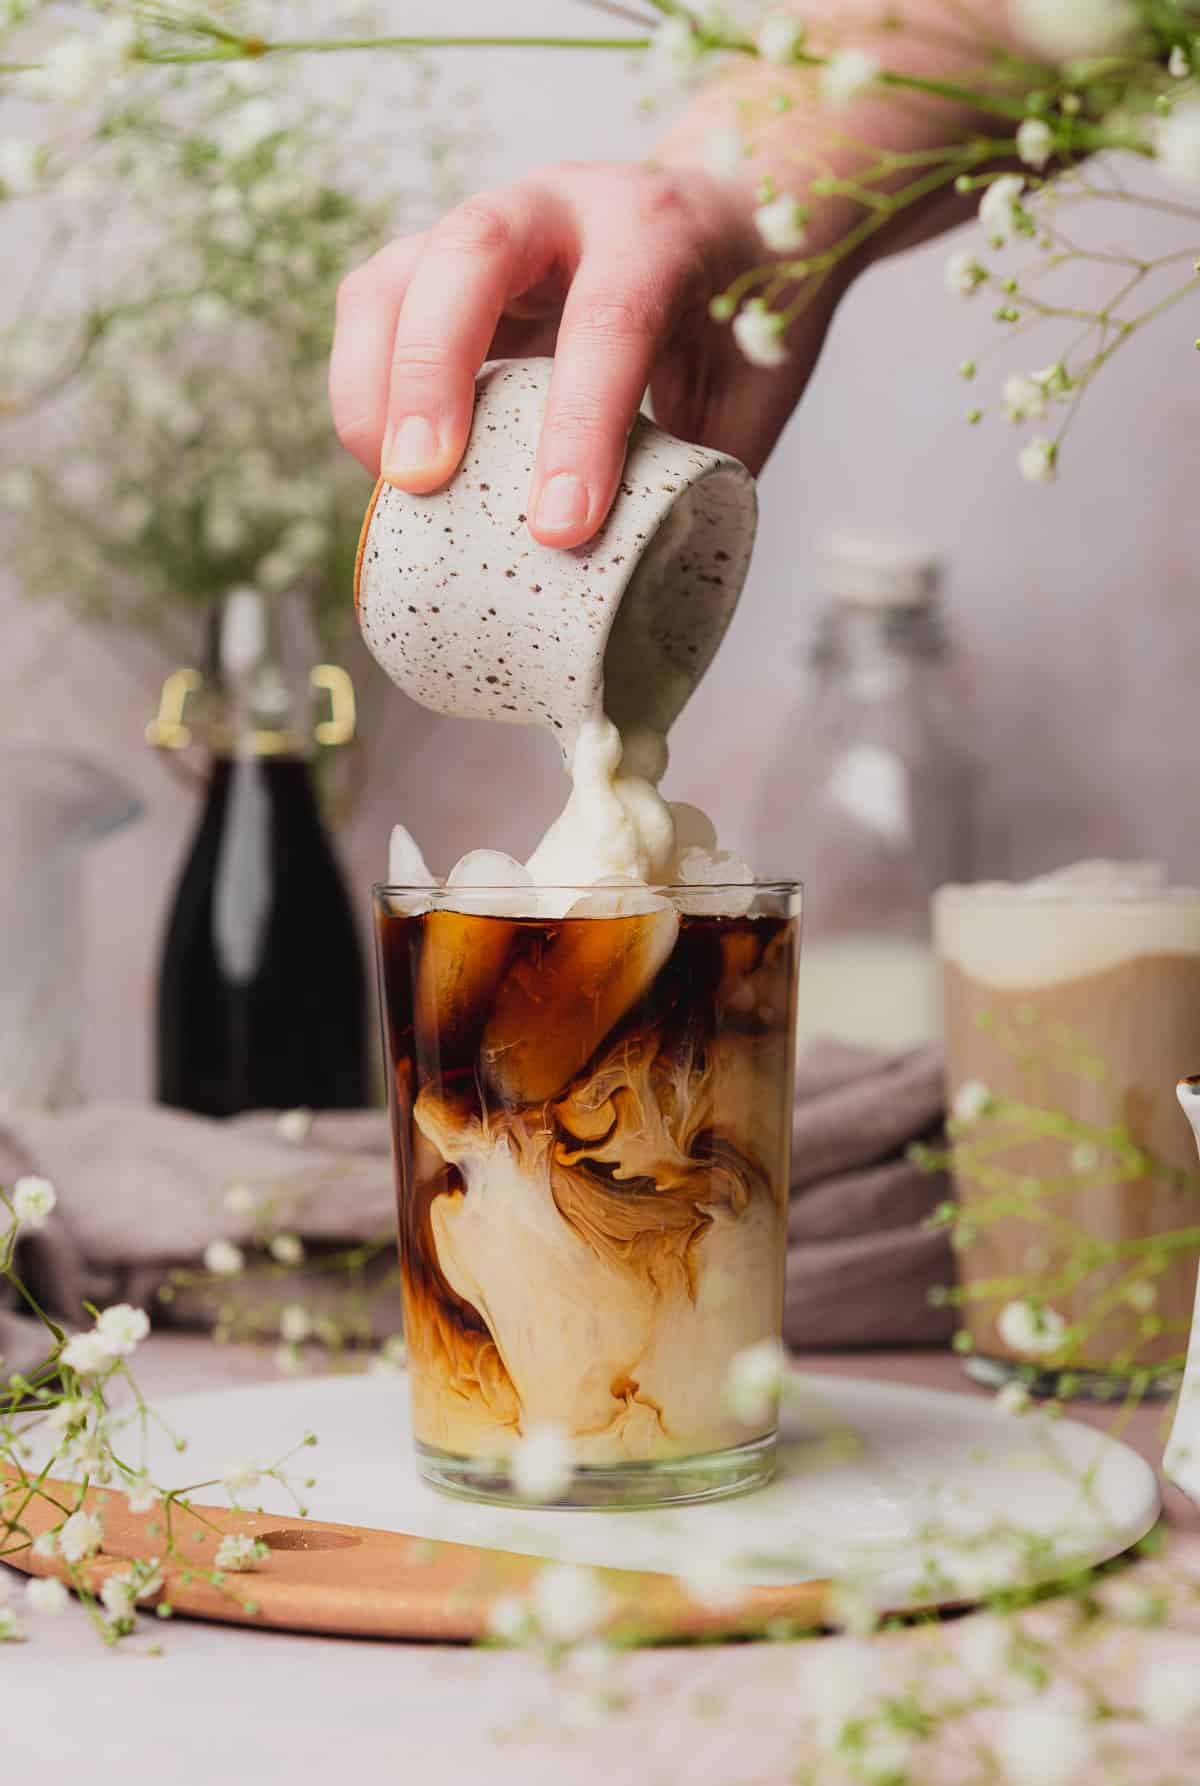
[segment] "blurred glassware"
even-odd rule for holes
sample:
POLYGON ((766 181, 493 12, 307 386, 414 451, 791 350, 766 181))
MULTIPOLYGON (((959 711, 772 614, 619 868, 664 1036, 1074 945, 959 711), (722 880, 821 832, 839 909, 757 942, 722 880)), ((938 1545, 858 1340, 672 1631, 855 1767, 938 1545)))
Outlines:
POLYGON ((764 787, 759 830, 761 859, 794 863, 806 879, 805 950, 799 997, 799 1038, 803 1042, 822 1036, 897 1049, 936 1038, 940 1031, 938 980, 930 937, 930 895, 940 883, 969 877, 972 851, 973 774, 967 750, 960 666, 946 630, 939 597, 940 566, 924 552, 870 535, 839 534, 822 549, 824 580, 831 599, 822 612, 808 657, 811 677, 764 787))
POLYGON ((218 1117, 253 1108, 359 1108, 369 1101, 366 1030, 367 993, 362 951, 350 898, 322 817, 312 769, 313 748, 348 745, 355 733, 354 688, 346 672, 332 663, 314 665, 280 607, 246 586, 225 599, 208 670, 180 669, 167 678, 147 739, 171 754, 198 742, 209 752, 206 796, 172 903, 159 979, 157 1096, 164 1103, 218 1117))
POLYGON ((85 846, 141 815, 141 801, 117 777, 84 757, 60 750, 14 743, 0 746, 0 1031, 0 1105, 63 1106, 80 1101, 79 1028, 84 970, 83 870, 85 846))

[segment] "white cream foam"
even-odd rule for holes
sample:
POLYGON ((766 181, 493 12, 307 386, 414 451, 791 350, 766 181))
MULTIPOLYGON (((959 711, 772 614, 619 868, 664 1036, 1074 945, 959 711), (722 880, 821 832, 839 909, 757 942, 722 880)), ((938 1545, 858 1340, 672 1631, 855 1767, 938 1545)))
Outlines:
MULTIPOLYGON (((670 880, 675 850, 675 826, 670 810, 653 781, 643 774, 622 773, 623 759, 627 752, 616 726, 602 714, 583 722, 571 766, 572 788, 563 811, 550 827, 525 866, 534 882, 546 886, 588 885, 615 876, 626 876, 651 884, 670 880)), ((639 757, 650 756, 654 768, 653 750, 641 750, 639 757)))
POLYGON ((1159 863, 1088 861, 1021 883, 998 882, 943 886, 934 898, 934 936, 938 954, 978 981, 1006 990, 1042 988, 1111 969, 1131 959, 1158 954, 1200 955, 1200 888, 1168 886, 1165 867, 1159 863))

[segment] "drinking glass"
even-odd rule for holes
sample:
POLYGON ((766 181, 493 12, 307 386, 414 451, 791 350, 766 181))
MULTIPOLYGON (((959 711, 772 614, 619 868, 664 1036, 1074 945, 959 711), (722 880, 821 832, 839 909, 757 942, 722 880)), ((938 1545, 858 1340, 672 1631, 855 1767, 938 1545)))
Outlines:
POLYGON ((374 901, 398 1198, 403 1301, 418 1469, 429 1483, 452 1494, 516 1504, 531 1497, 510 1469, 515 1448, 548 1430, 572 1471, 554 1504, 573 1507, 641 1506, 717 1498, 765 1484, 774 1470, 776 1403, 732 1406, 726 1388, 731 1362, 755 1345, 779 1346, 782 1318, 800 901, 795 882, 720 888, 435 889, 377 886, 374 901))

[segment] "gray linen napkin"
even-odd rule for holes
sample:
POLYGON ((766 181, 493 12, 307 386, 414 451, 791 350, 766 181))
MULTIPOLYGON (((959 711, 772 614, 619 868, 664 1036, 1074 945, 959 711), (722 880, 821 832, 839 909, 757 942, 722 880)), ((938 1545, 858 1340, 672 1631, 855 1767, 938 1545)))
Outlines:
MULTIPOLYGON (((126 1300, 151 1307, 157 1325, 184 1321, 193 1302, 154 1308, 153 1293, 173 1266, 197 1264, 209 1240, 244 1237, 245 1226, 224 1207, 223 1192, 234 1179, 248 1182, 258 1194, 278 1192, 296 1205, 290 1225, 310 1246, 386 1234, 393 1225, 393 1185, 387 1117, 376 1111, 319 1113, 303 1143, 283 1139, 270 1112, 216 1121, 154 1106, 97 1103, 69 1110, 8 1112, 0 1122, 0 1183, 8 1189, 21 1173, 39 1173, 55 1183, 60 1203, 46 1229, 21 1239, 18 1262, 44 1307, 68 1322, 82 1319, 81 1303, 126 1300)), ((921 1174, 904 1159, 907 1144, 937 1132, 942 1114, 942 1062, 934 1049, 891 1058, 834 1044, 820 1044, 803 1057, 797 1081, 784 1336, 796 1349, 932 1342, 946 1338, 953 1324, 948 1310, 929 1307, 927 1289, 952 1280, 952 1261, 944 1232, 925 1233, 921 1220, 948 1193, 943 1178, 921 1174)), ((43 1331, 0 1296, 0 1350, 7 1370, 32 1368, 44 1356, 43 1331)))

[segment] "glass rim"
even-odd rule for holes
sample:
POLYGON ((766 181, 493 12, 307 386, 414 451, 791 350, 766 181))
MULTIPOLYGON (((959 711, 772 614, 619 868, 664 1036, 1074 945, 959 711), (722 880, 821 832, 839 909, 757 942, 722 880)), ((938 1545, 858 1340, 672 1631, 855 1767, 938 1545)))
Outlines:
POLYGON ((669 897, 673 895, 694 896, 723 892, 751 892, 755 895, 768 894, 791 896, 803 892, 803 883, 797 880, 767 879, 750 882, 658 883, 579 883, 565 882, 521 884, 505 883, 448 887, 386 882, 372 883, 371 894, 377 897, 397 895, 431 898, 448 895, 469 898, 497 895, 510 898, 515 893, 573 893, 581 896, 606 892, 649 893, 669 897))

